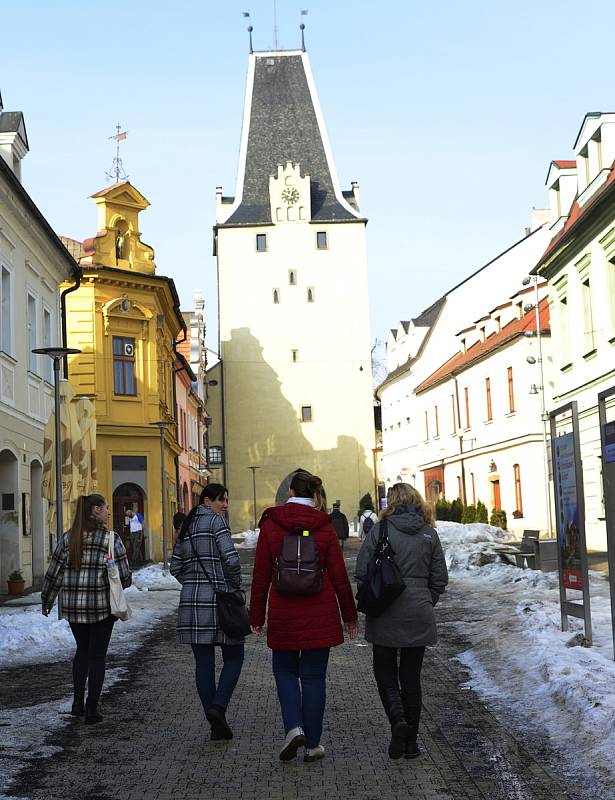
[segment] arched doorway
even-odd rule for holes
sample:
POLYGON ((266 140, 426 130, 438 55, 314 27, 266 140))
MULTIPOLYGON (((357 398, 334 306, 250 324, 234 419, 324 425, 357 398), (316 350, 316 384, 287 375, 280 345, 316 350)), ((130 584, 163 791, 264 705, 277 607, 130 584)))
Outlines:
POLYGON ((39 461, 33 460, 30 466, 30 526, 32 545, 32 559, 33 583, 42 580, 46 570, 45 547, 45 529, 43 507, 42 489, 43 467, 39 461))
POLYGON ((7 577, 14 570, 21 568, 20 557, 20 539, 18 501, 18 459, 10 450, 6 449, 0 451, 0 581, 1 591, 5 590, 7 577))
MULTIPOLYGON (((144 495, 142 489, 137 485, 133 483, 124 483, 117 487, 113 494, 113 529, 120 535, 130 557, 130 537, 128 511, 132 510, 136 513, 140 513, 144 516, 144 495)), ((141 559, 145 561, 145 534, 142 538, 141 551, 141 559)))

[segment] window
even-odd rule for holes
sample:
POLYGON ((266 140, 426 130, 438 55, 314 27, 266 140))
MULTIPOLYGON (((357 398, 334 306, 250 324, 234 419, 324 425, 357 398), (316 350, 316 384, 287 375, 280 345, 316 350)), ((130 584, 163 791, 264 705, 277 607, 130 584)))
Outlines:
POLYGON ((212 446, 208 448, 208 465, 221 465, 223 462, 223 451, 221 446, 212 446))
POLYGON ((114 393, 117 395, 136 396, 135 363, 135 340, 131 338, 113 336, 113 360, 114 382, 114 393))
POLYGON ((313 303, 314 301, 314 289, 310 286, 307 290, 307 302, 309 303, 313 303))
POLYGON ((429 430, 428 413, 429 412, 425 411, 425 441, 429 440, 429 430))
POLYGON ((468 430, 471 426, 470 420, 469 399, 469 391, 468 387, 465 387, 464 390, 465 405, 466 427, 468 430))
POLYGON ((328 245, 327 232, 325 231, 318 231, 316 234, 316 243, 317 249, 321 250, 328 249, 328 245))
POLYGON ((485 378, 486 399, 486 403, 487 421, 491 421, 493 419, 492 414, 492 404, 491 393, 490 378, 485 378))
POLYGON ((296 349, 292 349, 291 352, 292 361, 295 363, 298 361, 298 350, 296 349))
POLYGON ((582 302, 584 330, 584 354, 587 354, 595 350, 595 342, 593 316, 590 280, 588 276, 581 284, 582 302))
POLYGON ((297 275, 296 270, 292 269, 288 271, 289 283, 289 285, 293 286, 296 285, 297 279, 297 275))
POLYGON ((564 369, 571 364, 570 340, 569 329, 569 316, 567 299, 567 295, 560 295, 558 305, 559 330, 560 354, 560 368, 564 369))
POLYGON ((454 394, 451 394, 451 398, 452 420, 452 432, 454 435, 457 431, 457 420, 456 411, 455 398, 454 394))
POLYGON ((513 368, 508 366, 507 370, 508 392, 509 408, 509 412, 512 413, 515 411, 514 388, 513 381, 513 368))
POLYGON ((515 494, 515 499, 516 511, 522 516, 523 510, 522 495, 521 486, 520 467, 518 463, 513 465, 514 478, 515 494))
POLYGON ((266 234, 256 234, 256 252, 267 252, 267 238, 266 234))
POLYGON ((311 422, 313 418, 312 417, 312 406, 301 406, 301 422, 311 422))
POLYGON ((439 435, 439 425, 438 408, 436 405, 434 409, 435 431, 435 436, 438 437, 439 435))
POLYGON ((275 304, 279 304, 279 298, 280 294, 279 293, 279 289, 274 289, 273 292, 273 303, 275 304))
POLYGON ((28 369, 31 373, 38 374, 38 355, 31 351, 37 347, 37 301, 35 297, 28 293, 27 296, 27 325, 28 369))
POLYGON ((0 349, 9 354, 12 352, 12 343, 11 339, 12 321, 11 317, 12 305, 11 293, 12 289, 10 271, 3 266, 1 270, 0 297, 0 349))
POLYGON ((474 472, 470 473, 471 482, 472 496, 472 504, 476 506, 476 498, 475 483, 474 472))
POLYGON ((458 499, 462 499, 462 486, 461 477, 457 475, 457 497, 458 499))
MULTIPOLYGON (((52 318, 51 313, 48 309, 43 309, 43 328, 42 332, 43 338, 43 347, 47 348, 51 346, 51 324, 52 318)), ((44 357, 43 377, 49 382, 53 382, 53 364, 52 359, 48 357, 44 357)))

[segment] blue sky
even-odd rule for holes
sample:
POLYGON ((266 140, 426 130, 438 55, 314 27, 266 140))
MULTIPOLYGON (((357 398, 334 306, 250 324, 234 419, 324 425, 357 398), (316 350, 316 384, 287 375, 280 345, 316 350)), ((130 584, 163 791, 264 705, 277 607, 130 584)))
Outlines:
MULTIPOLYGON (((522 236, 533 206, 546 204, 545 179, 550 159, 568 157, 585 112, 615 110, 610 32, 615 28, 615 3, 594 1, 589 14, 569 0, 445 0, 441 3, 305 0, 305 4, 277 0, 279 47, 298 47, 300 8, 308 8, 306 39, 342 185, 358 179, 368 226, 372 338, 382 338, 399 320, 415 316, 450 287, 522 236)), ((96 233, 96 212, 90 195, 108 185, 105 176, 113 157, 112 135, 117 121, 129 132, 122 154, 130 180, 152 204, 142 215, 142 238, 155 248, 158 272, 174 277, 184 306, 190 308, 194 289, 204 290, 212 347, 215 343, 216 292, 211 240, 216 184, 234 193, 248 47, 242 10, 251 11, 256 50, 273 46, 273 0, 177 0, 172 4, 149 0, 30 0, 26 3, 1 2, 0 86, 6 110, 24 110, 31 151, 24 163, 23 183, 57 232, 81 239, 96 233)))

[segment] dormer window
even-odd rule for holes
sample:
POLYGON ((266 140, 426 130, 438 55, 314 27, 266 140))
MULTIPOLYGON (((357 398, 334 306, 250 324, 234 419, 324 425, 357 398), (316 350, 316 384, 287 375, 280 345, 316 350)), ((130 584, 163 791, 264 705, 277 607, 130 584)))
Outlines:
POLYGON ((297 281, 297 275, 296 270, 292 269, 288 271, 289 281, 289 285, 293 286, 296 285, 297 281))

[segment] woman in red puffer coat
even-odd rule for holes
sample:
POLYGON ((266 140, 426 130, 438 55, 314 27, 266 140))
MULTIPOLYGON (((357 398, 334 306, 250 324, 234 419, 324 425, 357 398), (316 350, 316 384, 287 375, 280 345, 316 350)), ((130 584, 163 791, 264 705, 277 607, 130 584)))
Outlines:
POLYGON ((356 608, 340 545, 329 515, 315 508, 315 499, 322 489, 322 480, 305 472, 297 472, 291 482, 288 502, 284 505, 267 509, 262 516, 255 558, 250 606, 250 622, 255 633, 262 636, 268 599, 267 642, 273 652, 272 663, 286 735, 280 755, 280 760, 289 761, 295 757, 299 748, 305 745, 304 761, 311 762, 324 757, 324 749, 320 743, 326 698, 326 672, 330 648, 342 644, 344 640, 341 619, 345 622, 349 638, 356 639, 358 628, 356 608), (280 594, 273 583, 275 563, 282 549, 284 536, 298 530, 307 530, 314 538, 322 571, 322 585, 319 593, 308 595, 280 594))

